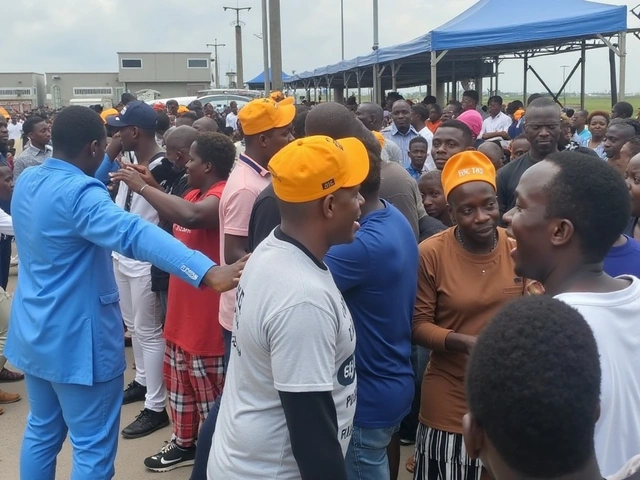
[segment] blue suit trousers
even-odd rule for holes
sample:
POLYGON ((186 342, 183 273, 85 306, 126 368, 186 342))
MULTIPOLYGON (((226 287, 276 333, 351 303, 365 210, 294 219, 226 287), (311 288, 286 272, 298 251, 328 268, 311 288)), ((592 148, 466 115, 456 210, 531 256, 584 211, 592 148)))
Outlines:
POLYGON ((71 480, 110 480, 115 474, 114 464, 117 450, 123 392, 123 374, 109 381, 87 386, 72 384, 53 383, 31 375, 26 375, 26 386, 31 409, 28 418, 21 451, 20 466, 20 480, 54 480, 57 456, 68 433, 70 438, 73 450, 73 464, 71 480))

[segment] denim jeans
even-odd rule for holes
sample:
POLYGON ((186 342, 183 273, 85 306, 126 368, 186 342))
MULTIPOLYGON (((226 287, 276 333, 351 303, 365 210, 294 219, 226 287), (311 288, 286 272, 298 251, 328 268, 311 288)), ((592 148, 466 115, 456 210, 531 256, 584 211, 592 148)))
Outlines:
POLYGON ((375 429, 370 429, 354 426, 352 436, 345 459, 348 478, 350 480, 389 480, 390 473, 387 449, 392 437, 399 429, 399 424, 391 427, 375 429))
POLYGON ((422 382, 430 354, 429 350, 421 346, 412 345, 412 355, 411 359, 415 377, 415 390, 414 399, 412 403, 411 410, 403 420, 400 427, 400 437, 402 440, 413 441, 415 440, 418 423, 418 419, 421 401, 421 392, 422 382))
MULTIPOLYGON (((223 394, 220 394, 217 398, 209 413, 202 424, 200 428, 197 444, 196 455, 195 461, 190 480, 207 480, 207 465, 213 437, 220 408, 221 399, 223 394)), ((225 344, 224 364, 225 374, 227 369, 230 355, 232 335, 228 330, 222 328, 224 344, 225 344)))

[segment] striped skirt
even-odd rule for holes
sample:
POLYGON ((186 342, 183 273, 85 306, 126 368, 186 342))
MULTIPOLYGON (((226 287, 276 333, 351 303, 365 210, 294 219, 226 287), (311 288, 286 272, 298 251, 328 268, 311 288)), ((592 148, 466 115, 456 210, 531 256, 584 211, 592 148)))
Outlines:
POLYGON ((414 480, 480 480, 482 472, 482 465, 479 459, 472 459, 468 456, 462 435, 436 430, 419 423, 416 439, 414 480))

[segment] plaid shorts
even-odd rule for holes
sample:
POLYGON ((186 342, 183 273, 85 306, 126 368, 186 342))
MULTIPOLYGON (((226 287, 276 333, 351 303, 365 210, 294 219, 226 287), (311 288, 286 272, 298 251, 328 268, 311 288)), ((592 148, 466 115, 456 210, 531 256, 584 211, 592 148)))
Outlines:
POLYGON ((164 370, 164 376, 168 391, 169 404, 173 423, 173 433, 176 443, 184 449, 193 446, 197 438, 200 422, 205 419, 216 399, 222 392, 224 381, 223 356, 199 356, 189 354, 176 345, 167 341, 165 351, 164 370))
POLYGON ((480 480, 483 469, 480 460, 472 459, 468 456, 462 435, 436 430, 419 423, 416 437, 415 450, 415 461, 414 480, 480 480))

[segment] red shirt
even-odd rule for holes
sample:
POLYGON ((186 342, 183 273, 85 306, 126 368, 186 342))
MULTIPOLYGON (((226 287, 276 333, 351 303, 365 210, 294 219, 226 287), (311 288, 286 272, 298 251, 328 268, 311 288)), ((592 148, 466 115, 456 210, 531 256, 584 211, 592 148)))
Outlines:
MULTIPOLYGON (((172 274, 169 280, 168 302, 164 333, 165 339, 173 343, 189 354, 201 356, 224 356, 224 347, 221 326, 218 320, 220 294, 208 287, 197 289, 181 280, 172 274)), ((218 264, 220 263, 220 236, 219 229, 195 229, 191 230, 174 224, 173 229, 174 236, 190 248, 201 252, 218 264)), ((199 190, 192 190, 185 195, 184 199, 195 204, 209 196, 221 197, 226 181, 215 183, 203 196, 199 190)))

